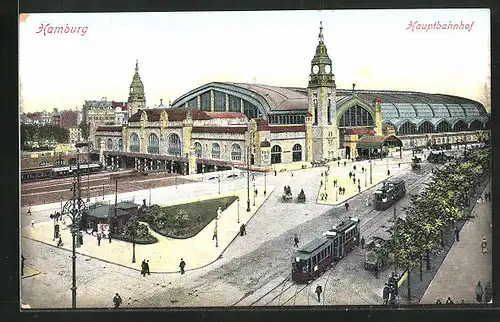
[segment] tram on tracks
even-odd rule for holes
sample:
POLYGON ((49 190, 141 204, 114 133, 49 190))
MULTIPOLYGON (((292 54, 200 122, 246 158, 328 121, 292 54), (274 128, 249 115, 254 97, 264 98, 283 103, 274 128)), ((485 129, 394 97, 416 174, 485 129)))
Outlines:
POLYGON ((374 206, 375 210, 383 211, 387 209, 393 205, 398 201, 404 197, 406 193, 406 188, 404 179, 397 181, 390 181, 384 182, 383 186, 374 192, 374 206))
POLYGON ((292 257, 292 281, 299 284, 308 283, 319 276, 333 266, 334 263, 339 261, 350 252, 352 251, 355 246, 359 244, 360 233, 359 228, 360 223, 359 219, 349 217, 347 221, 342 222, 340 225, 336 226, 324 233, 322 237, 317 238, 297 250, 292 257))
MULTIPOLYGON (((21 170, 21 182, 46 179, 66 177, 72 175, 77 169, 77 165, 72 166, 52 167, 52 166, 27 169, 21 170)), ((96 172, 102 170, 102 163, 93 163, 88 165, 86 164, 80 164, 80 172, 86 175, 87 171, 87 166, 91 173, 96 172)))

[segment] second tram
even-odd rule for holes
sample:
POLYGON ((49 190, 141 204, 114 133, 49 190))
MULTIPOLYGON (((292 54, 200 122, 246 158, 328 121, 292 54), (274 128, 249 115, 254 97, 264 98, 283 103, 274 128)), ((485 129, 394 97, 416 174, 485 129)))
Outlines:
POLYGON ((384 182, 383 186, 379 189, 374 192, 374 204, 375 210, 383 211, 390 207, 405 196, 406 192, 405 182, 403 179, 398 181, 392 181, 384 182))
POLYGON ((335 226, 331 229, 323 234, 323 236, 315 239, 297 250, 293 256, 292 261, 292 280, 296 283, 307 283, 316 278, 331 267, 336 262, 340 260, 351 251, 355 246, 359 244, 359 238, 360 234, 359 227, 360 222, 359 219, 350 217, 347 221, 342 222, 339 226, 335 226))

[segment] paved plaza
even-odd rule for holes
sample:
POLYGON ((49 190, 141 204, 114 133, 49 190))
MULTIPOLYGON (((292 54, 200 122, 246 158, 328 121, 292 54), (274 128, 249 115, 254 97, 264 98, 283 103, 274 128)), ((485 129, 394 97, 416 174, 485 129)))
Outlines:
MULTIPOLYGON (((246 222, 247 235, 238 238, 237 205, 233 204, 222 215, 218 222, 219 245, 216 249, 212 236, 215 222, 211 223, 195 237, 180 241, 158 236, 161 242, 150 245, 137 245, 136 264, 131 263, 131 244, 115 240, 110 243, 103 239, 99 247, 94 237, 84 234, 84 245, 78 249, 77 264, 78 307, 111 307, 114 293, 119 292, 124 300, 123 307, 169 307, 275 305, 318 305, 312 286, 302 291, 295 286, 279 284, 290 275, 290 260, 294 250, 293 237, 296 233, 303 245, 349 216, 360 217, 362 235, 366 238, 379 234, 391 225, 392 211, 375 211, 364 203, 378 185, 370 186, 349 198, 350 207, 347 213, 342 204, 332 205, 318 203, 316 199, 320 188, 321 174, 327 167, 300 169, 300 165, 276 165, 276 173, 251 173, 251 191, 254 183, 259 192, 253 207, 253 194, 251 193, 251 213, 246 213, 246 171, 238 172, 241 176, 235 179, 226 178, 228 173, 212 173, 194 178, 195 183, 138 191, 118 194, 118 200, 134 200, 139 204, 144 199, 159 204, 180 203, 198 198, 212 198, 221 195, 235 194, 240 196, 240 222, 246 222), (152 275, 143 277, 138 273, 142 259, 149 259, 152 275), (282 192, 285 185, 290 185, 294 197, 292 203, 282 202, 282 192), (180 256, 186 260, 188 271, 183 275, 177 273, 180 256), (296 197, 302 188, 306 195, 306 204, 296 203, 296 197), (211 177, 219 175, 222 179, 220 184, 211 177), (276 292, 280 293, 283 287, 281 298, 273 298, 276 292), (263 196, 263 187, 267 187, 267 196, 263 196)), ((32 216, 22 215, 22 233, 21 248, 27 264, 41 273, 22 280, 22 301, 34 308, 49 307, 71 307, 71 254, 69 247, 57 248, 52 240, 53 224, 48 215, 61 207, 56 203, 32 207, 32 216), (51 294, 50 299, 39 294, 51 294), (35 228, 29 226, 32 219, 35 228)), ((380 304, 384 281, 363 268, 364 252, 357 248, 313 284, 322 283, 325 297, 320 305, 351 304, 380 304)), ((408 193, 397 205, 399 210, 410 202, 410 194, 420 191, 434 165, 423 164, 420 176, 409 171, 411 153, 404 153, 403 159, 373 160, 373 171, 384 174, 389 166, 392 178, 406 180, 408 193)), ((330 176, 347 176, 353 165, 349 160, 345 167, 330 162, 330 176)), ((63 239, 68 245, 70 233, 63 229, 63 239)), ((114 195, 107 195, 104 200, 114 203, 114 195)), ((358 170, 367 162, 355 162, 358 170)))

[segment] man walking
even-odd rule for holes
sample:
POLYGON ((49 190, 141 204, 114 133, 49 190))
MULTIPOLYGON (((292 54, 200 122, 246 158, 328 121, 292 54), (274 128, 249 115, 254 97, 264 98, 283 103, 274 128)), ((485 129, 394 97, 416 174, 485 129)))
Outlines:
POLYGON ((486 253, 487 251, 487 244, 486 237, 483 237, 481 244, 482 253, 486 253))
POLYGON ((115 296, 113 299, 115 309, 118 309, 122 302, 122 300, 119 294, 117 292, 115 296))
POLYGON ((480 281, 478 281, 475 292, 476 296, 476 301, 480 303, 481 302, 482 302, 483 293, 483 289, 480 281))
POLYGON ((298 247, 299 240, 297 235, 295 233, 294 238, 294 247, 298 247))
POLYGON ((150 275, 150 273, 149 260, 147 260, 145 264, 145 269, 147 274, 150 275))
POLYGON ((145 276, 147 271, 146 266, 146 260, 144 259, 141 264, 141 273, 143 276, 144 278, 145 276))
POLYGON ((349 207, 348 201, 347 203, 346 201, 345 206, 346 211, 348 211, 349 207))
POLYGON ((183 259, 182 257, 181 260, 181 261, 179 265, 181 274, 184 274, 185 272, 184 267, 185 269, 186 264, 184 260, 183 259))
POLYGON ((458 228, 459 227, 455 227, 454 231, 456 240, 458 243, 459 239, 459 232, 460 232, 458 228))
POLYGON ((318 302, 321 302, 321 299, 320 299, 322 291, 322 287, 321 285, 317 285, 315 292, 317 296, 318 302))
POLYGON ((360 194, 361 188, 361 187, 358 183, 358 191, 360 194))
POLYGON ((98 246, 100 246, 101 238, 102 238, 100 233, 98 233, 97 236, 98 246))
POLYGON ((111 232, 108 232, 108 236, 109 242, 110 244, 112 240, 111 233, 111 232))
POLYGON ((365 243, 365 241, 364 236, 363 238, 362 236, 360 241, 362 249, 364 249, 365 243))

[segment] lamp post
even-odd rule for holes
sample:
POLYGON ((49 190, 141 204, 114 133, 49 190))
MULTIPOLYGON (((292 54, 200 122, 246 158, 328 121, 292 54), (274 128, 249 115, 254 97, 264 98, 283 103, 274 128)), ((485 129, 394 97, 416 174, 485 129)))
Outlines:
POLYGON ((250 159, 251 149, 251 145, 249 145, 247 151, 248 149, 247 158, 247 212, 250 212, 251 208, 250 210, 250 159))
POLYGON ((79 225, 82 213, 85 210, 86 206, 84 202, 81 198, 81 179, 80 168, 79 151, 77 148, 77 169, 74 175, 73 186, 72 192, 73 192, 72 198, 68 200, 63 208, 62 214, 67 215, 72 221, 71 225, 72 243, 72 285, 71 289, 72 293, 72 308, 76 308, 76 292, 77 288, 76 283, 76 237, 79 230, 79 225))
POLYGON ((365 177, 365 189, 367 186, 367 171, 366 170, 364 171, 365 177))
POLYGON ((371 149, 369 149, 369 157, 370 173, 370 185, 372 185, 372 166, 371 153, 371 149))
POLYGON ((254 189, 254 193, 253 196, 254 194, 253 199, 253 206, 257 205, 256 204, 256 192, 255 194, 256 189, 255 182, 253 188, 254 189))
POLYGON ((267 172, 264 172, 265 185, 264 188, 264 196, 266 196, 267 184, 267 172))
POLYGON ((220 187, 221 181, 220 175, 219 173, 218 180, 218 192, 219 196, 221 192, 221 185, 220 187))
POLYGON ((237 223, 240 223, 240 199, 238 196, 237 203, 237 223))
POLYGON ((214 236, 216 241, 216 245, 214 246, 218 247, 218 220, 220 217, 221 211, 222 213, 221 207, 218 207, 217 212, 215 223, 215 231, 214 236))
POLYGON ((102 195, 102 200, 104 200, 105 189, 105 185, 103 182, 102 191, 103 194, 102 195))
POLYGON ((151 184, 149 187, 149 206, 151 206, 151 196, 152 198, 151 191, 151 184))
POLYGON ((89 184, 90 164, 90 145, 88 141, 87 143, 87 202, 90 202, 90 191, 89 184))

